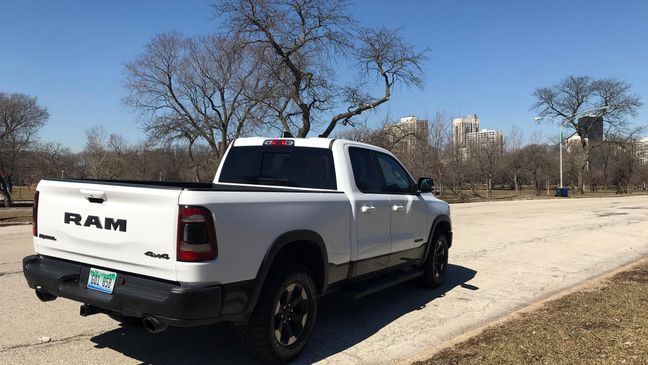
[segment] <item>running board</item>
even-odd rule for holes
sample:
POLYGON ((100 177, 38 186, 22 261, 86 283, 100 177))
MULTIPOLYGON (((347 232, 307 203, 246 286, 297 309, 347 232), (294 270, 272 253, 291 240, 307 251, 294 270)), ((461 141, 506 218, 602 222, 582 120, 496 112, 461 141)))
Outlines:
POLYGON ((412 269, 405 271, 401 271, 374 278, 368 279, 354 284, 345 291, 344 295, 349 298, 355 300, 370 295, 387 288, 394 286, 421 276, 424 274, 423 269, 412 269))

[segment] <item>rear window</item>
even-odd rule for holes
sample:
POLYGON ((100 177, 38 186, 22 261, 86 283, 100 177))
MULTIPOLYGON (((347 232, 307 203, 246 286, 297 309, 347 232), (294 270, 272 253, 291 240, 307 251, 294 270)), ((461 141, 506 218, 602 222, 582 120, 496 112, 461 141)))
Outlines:
POLYGON ((243 146, 241 147, 233 147, 229 152, 225 161, 219 178, 220 182, 269 185, 337 190, 336 180, 331 150, 320 148, 296 147, 261 146, 243 146))

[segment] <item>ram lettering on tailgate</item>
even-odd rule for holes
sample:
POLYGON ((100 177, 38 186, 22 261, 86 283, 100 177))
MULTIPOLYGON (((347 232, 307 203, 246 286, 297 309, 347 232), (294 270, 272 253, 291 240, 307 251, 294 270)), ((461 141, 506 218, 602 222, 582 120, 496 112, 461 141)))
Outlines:
POLYGON ((118 219, 107 217, 104 218, 102 223, 101 218, 97 216, 89 215, 84 220, 81 214, 65 212, 64 221, 65 224, 69 224, 73 223, 78 226, 90 227, 93 226, 98 229, 113 230, 117 231, 126 232, 127 226, 127 220, 123 219, 118 219))

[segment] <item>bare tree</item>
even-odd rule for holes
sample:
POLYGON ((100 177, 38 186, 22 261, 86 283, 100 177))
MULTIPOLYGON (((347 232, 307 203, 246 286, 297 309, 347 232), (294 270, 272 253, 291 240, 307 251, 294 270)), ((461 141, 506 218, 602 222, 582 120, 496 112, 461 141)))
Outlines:
POLYGON ((359 37, 360 45, 356 56, 362 67, 362 79, 376 75, 382 82, 384 90, 383 95, 379 97, 374 97, 365 92, 368 88, 366 82, 360 82, 354 85, 345 86, 343 94, 344 98, 343 103, 349 105, 347 111, 334 116, 321 136, 328 137, 339 121, 347 125, 352 118, 367 110, 371 110, 388 101, 395 85, 412 86, 422 88, 423 84, 422 77, 423 72, 421 64, 425 58, 425 51, 418 51, 410 44, 401 39, 395 31, 384 28, 378 29, 364 29, 360 31, 359 37))
POLYGON ((287 92, 288 99, 298 109, 301 116, 301 125, 296 133, 300 137, 306 136, 310 130, 314 114, 329 107, 332 96, 329 76, 333 74, 330 60, 338 56, 334 51, 347 52, 352 45, 348 42, 350 35, 348 31, 352 19, 346 15, 346 2, 341 0, 326 1, 298 0, 275 1, 269 0, 226 0, 215 5, 216 15, 224 17, 234 32, 244 34, 250 42, 261 45, 268 50, 265 54, 271 72, 269 76, 277 79, 278 90, 287 92))
POLYGON ((461 190, 466 180, 469 167, 466 148, 454 143, 453 144, 451 139, 445 146, 443 153, 443 159, 446 165, 445 167, 447 172, 449 187, 452 193, 456 195, 461 200, 465 200, 461 190))
POLYGON ((524 147, 519 151, 522 158, 524 170, 530 175, 534 189, 536 195, 541 195, 543 183, 549 171, 551 166, 549 146, 542 144, 531 144, 524 147))
POLYGON ((487 143, 469 146, 468 151, 470 157, 476 165, 486 183, 488 199, 492 199, 493 179, 502 167, 503 153, 503 147, 501 143, 497 142, 493 143, 487 143))
POLYGON ((523 139, 523 133, 518 127, 513 127, 507 139, 506 148, 504 159, 505 171, 507 175, 511 180, 516 194, 520 194, 519 178, 523 170, 524 164, 521 151, 523 139))
POLYGON ((585 76, 569 76, 558 84, 550 87, 537 88, 534 93, 537 102, 531 108, 539 112, 539 116, 551 118, 574 130, 580 139, 581 145, 578 176, 578 186, 580 193, 584 193, 584 187, 583 174, 588 163, 591 149, 598 144, 588 141, 588 135, 592 126, 579 124, 578 118, 585 112, 590 111, 593 118, 603 118, 606 132, 622 135, 628 134, 630 127, 626 118, 635 115, 642 103, 639 97, 631 93, 632 84, 612 78, 598 79, 594 80, 585 76))
POLYGON ((108 178, 109 174, 106 162, 109 157, 107 146, 106 147, 108 137, 105 129, 101 126, 96 126, 91 129, 86 131, 86 136, 87 138, 85 147, 82 153, 84 170, 84 176, 95 179, 108 178))
POLYGON ((38 131, 45 123, 49 117, 47 109, 37 104, 37 98, 25 94, 0 92, 0 177, 2 188, 0 191, 4 199, 5 206, 10 207, 12 201, 11 192, 12 178, 14 178, 16 173, 22 173, 22 171, 17 171, 18 167, 16 163, 19 159, 20 155, 34 140, 38 131))
POLYGON ((354 20, 348 16, 348 2, 344 0, 320 1, 302 0, 222 0, 214 6, 217 15, 226 19, 233 32, 244 34, 251 43, 262 45, 266 49, 264 53, 269 77, 275 80, 273 94, 283 96, 271 101, 270 108, 275 111, 284 129, 291 129, 291 125, 297 125, 297 137, 306 137, 317 118, 340 102, 347 106, 346 111, 333 116, 321 135, 327 138, 339 123, 351 124, 351 118, 387 102, 395 85, 413 86, 420 87, 422 83, 422 71, 421 64, 424 59, 424 52, 420 52, 400 38, 396 32, 385 29, 360 29, 356 35, 348 30, 355 26, 354 20), (350 85, 341 86, 336 83, 332 62, 343 62, 347 57, 359 63, 359 81, 350 85), (384 86, 384 94, 375 98, 367 93, 366 79, 376 75, 384 86), (300 124, 293 120, 300 116, 300 124))
POLYGON ((435 188, 442 196, 444 193, 444 187, 448 173, 446 166, 446 162, 444 159, 444 150, 451 141, 451 124, 449 116, 444 111, 434 113, 434 117, 429 122, 429 153, 420 157, 430 161, 431 169, 430 174, 435 180, 435 188))
POLYGON ((244 133, 258 117, 257 112, 258 102, 250 98, 261 85, 260 64, 253 54, 254 47, 245 45, 238 36, 212 35, 186 38, 177 33, 159 34, 147 44, 144 52, 126 65, 126 88, 130 91, 125 103, 142 113, 145 118, 144 127, 151 138, 161 142, 181 141, 191 147, 206 143, 214 157, 219 160, 230 141, 244 133))
POLYGON ((58 143, 39 143, 23 153, 24 164, 28 169, 29 174, 20 183, 26 185, 34 184, 44 177, 54 178, 77 177, 81 176, 80 161, 79 157, 68 148, 58 143))

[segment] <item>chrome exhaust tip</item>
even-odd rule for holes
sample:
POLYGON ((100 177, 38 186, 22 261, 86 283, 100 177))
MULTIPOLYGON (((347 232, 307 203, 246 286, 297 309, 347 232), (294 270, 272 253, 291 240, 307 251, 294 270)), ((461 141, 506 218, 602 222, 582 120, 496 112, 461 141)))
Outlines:
POLYGON ((35 293, 39 300, 43 302, 48 302, 57 299, 57 296, 54 295, 50 293, 39 287, 40 288, 35 289, 35 293))
POLYGON ((84 317, 95 314, 99 313, 102 311, 100 309, 94 306, 86 304, 84 304, 80 306, 80 315, 84 317))
POLYGON ((161 322, 156 318, 154 317, 148 316, 143 319, 143 324, 146 329, 147 330, 152 333, 159 333, 164 331, 167 329, 167 325, 161 322))

